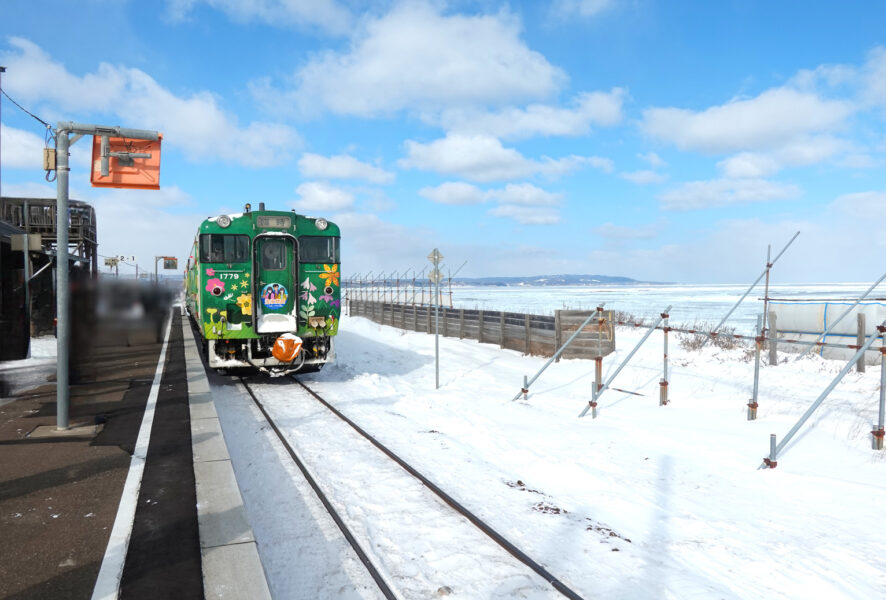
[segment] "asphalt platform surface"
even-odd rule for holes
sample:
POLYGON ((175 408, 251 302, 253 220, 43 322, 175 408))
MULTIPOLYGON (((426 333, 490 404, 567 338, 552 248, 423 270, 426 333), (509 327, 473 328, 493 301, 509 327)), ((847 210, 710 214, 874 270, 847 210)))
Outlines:
MULTIPOLYGON (((99 320, 87 332, 91 347, 72 343, 70 432, 56 433, 55 361, 0 372, 2 396, 0 400, 0 599, 91 598, 107 547, 161 352, 164 324, 146 321, 136 326, 99 320)), ((188 384, 184 354, 182 316, 177 308, 171 312, 172 321, 132 533, 119 587, 121 599, 164 598, 190 599, 204 597, 188 402, 188 384)))

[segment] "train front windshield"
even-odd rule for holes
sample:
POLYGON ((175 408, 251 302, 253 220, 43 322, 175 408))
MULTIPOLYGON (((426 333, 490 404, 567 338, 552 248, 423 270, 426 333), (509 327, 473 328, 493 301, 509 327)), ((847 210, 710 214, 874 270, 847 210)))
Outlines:
POLYGON ((249 239, 247 235, 227 234, 201 234, 200 239, 200 262, 219 263, 233 263, 250 261, 249 250, 249 239))
POLYGON ((320 236, 304 236, 299 239, 299 261, 302 263, 313 263, 336 264, 340 263, 340 255, 339 244, 340 238, 336 237, 320 236))

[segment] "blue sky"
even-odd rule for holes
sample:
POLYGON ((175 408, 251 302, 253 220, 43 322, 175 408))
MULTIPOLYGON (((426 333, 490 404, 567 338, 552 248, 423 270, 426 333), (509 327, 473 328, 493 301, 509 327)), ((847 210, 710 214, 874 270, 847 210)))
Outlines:
MULTIPOLYGON (((72 147, 71 197, 90 202, 98 211, 100 254, 136 256, 142 269, 152 269, 154 255, 186 256, 197 225, 205 216, 241 211, 245 202, 326 217, 342 225, 344 275, 424 267, 429 250, 439 246, 448 267, 466 276, 596 273, 656 281, 725 283, 753 281, 764 267, 768 244, 776 254, 798 230, 802 234, 773 270, 773 282, 875 281, 886 263, 886 72, 885 5, 866 2, 697 2, 561 0, 555 2, 278 0, 48 1, 5 0, 0 7, 0 61, 4 91, 52 125, 60 120, 158 130, 165 134, 160 192, 90 188, 86 140, 72 147)), ((55 197, 40 168, 44 127, 2 98, 2 195, 55 197)))

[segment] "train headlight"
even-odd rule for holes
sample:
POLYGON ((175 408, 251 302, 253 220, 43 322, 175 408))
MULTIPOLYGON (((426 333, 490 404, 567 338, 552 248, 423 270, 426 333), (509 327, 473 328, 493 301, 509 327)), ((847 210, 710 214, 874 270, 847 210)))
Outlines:
POLYGON ((231 218, 227 215, 222 215, 217 218, 217 224, 223 228, 227 228, 231 223, 231 218))
POLYGON ((316 226, 318 230, 325 230, 328 226, 328 221, 322 218, 319 218, 315 220, 315 226, 316 226))

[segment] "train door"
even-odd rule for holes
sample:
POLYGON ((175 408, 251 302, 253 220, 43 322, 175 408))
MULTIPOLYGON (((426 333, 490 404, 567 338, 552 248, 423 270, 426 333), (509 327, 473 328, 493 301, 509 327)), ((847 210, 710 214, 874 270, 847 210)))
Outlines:
POLYGON ((255 287, 254 304, 257 314, 256 328, 258 333, 296 332, 297 328, 296 276, 295 243, 293 238, 285 236, 260 236, 255 239, 254 250, 255 272, 254 283, 255 287))

